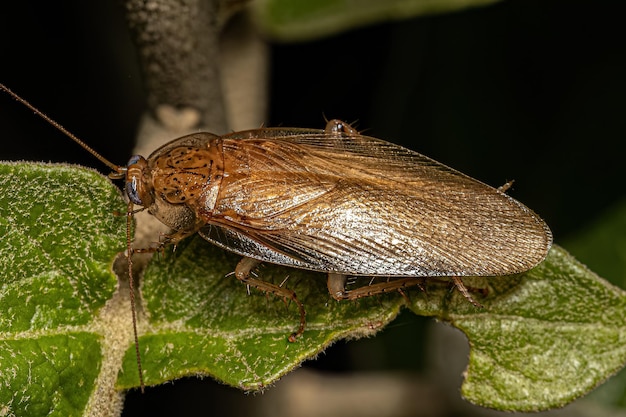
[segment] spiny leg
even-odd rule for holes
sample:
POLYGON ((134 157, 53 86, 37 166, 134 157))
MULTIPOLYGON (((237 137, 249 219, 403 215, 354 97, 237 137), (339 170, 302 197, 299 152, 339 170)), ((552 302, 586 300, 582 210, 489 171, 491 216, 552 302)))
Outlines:
MULTIPOLYGON (((347 276, 342 274, 330 273, 328 275, 327 287, 331 296, 336 300, 354 300, 375 295, 397 291, 403 294, 403 290, 410 287, 415 286, 419 287, 425 293, 424 282, 425 278, 414 277, 406 278, 399 278, 389 281, 362 286, 349 291, 344 288, 347 281, 347 276)), ((478 308, 484 307, 474 299, 467 288, 459 277, 451 277, 455 286, 465 299, 478 308)))
POLYGON ((336 300, 354 300, 379 294, 388 293, 394 291, 400 291, 413 286, 417 286, 423 291, 425 290, 423 286, 424 279, 415 277, 394 279, 390 281, 377 283, 363 286, 348 291, 344 288, 347 281, 347 276, 342 274, 332 273, 328 273, 327 287, 331 296, 336 300))
POLYGON ((504 193, 509 190, 512 186, 514 182, 514 180, 511 180, 501 186, 498 187, 497 190, 503 193, 504 193))
POLYGON ((235 269, 235 275, 238 280, 247 285, 266 293, 270 293, 288 300, 292 300, 298 307, 300 316, 300 322, 298 330, 289 336, 289 341, 294 342, 304 331, 306 324, 306 312, 303 305, 297 297, 295 292, 289 289, 255 278, 251 277, 252 270, 258 266, 261 262, 255 259, 244 257, 237 265, 235 269))
POLYGON ((154 246, 147 248, 138 248, 133 250, 134 253, 150 254, 151 253, 163 253, 165 247, 170 246, 174 246, 175 250, 177 243, 186 238, 195 234, 199 229, 199 227, 195 228, 177 230, 167 234, 161 234, 159 237, 159 242, 154 242, 154 246))
POLYGON ((481 304, 474 300, 475 299, 471 296, 469 291, 462 281, 460 277, 452 277, 453 282, 455 286, 463 296, 466 300, 475 306, 480 308, 484 308, 481 304))
POLYGON ((328 273, 327 284, 327 288, 332 298, 338 301, 345 299, 347 292, 345 287, 347 280, 347 275, 334 273, 328 273))
POLYGON ((350 124, 337 119, 333 119, 328 121, 325 129, 325 133, 334 136, 338 137, 345 136, 355 136, 359 134, 357 130, 353 128, 350 124))

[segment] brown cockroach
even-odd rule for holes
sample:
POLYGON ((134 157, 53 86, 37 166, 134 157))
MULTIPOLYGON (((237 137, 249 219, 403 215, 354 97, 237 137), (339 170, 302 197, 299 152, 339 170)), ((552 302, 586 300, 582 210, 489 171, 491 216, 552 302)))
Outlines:
POLYGON ((219 136, 204 132, 180 137, 154 151, 148 158, 133 156, 125 167, 114 165, 72 134, 0 83, 1 88, 67 135, 113 170, 109 177, 124 180, 128 199, 128 257, 135 252, 152 252, 196 233, 214 244, 243 256, 235 270, 236 278, 252 287, 294 301, 300 312, 300 326, 290 337, 291 342, 305 331, 305 309, 293 291, 251 276, 251 272, 261 261, 327 273, 329 294, 337 300, 355 299, 420 284, 425 277, 450 277, 466 298, 476 304, 459 278, 469 276, 495 276, 521 273, 534 267, 545 258, 552 242, 552 234, 545 222, 525 206, 505 193, 503 188, 494 188, 409 149, 378 139, 361 135, 349 125, 332 119, 323 130, 296 128, 261 128, 219 136), (131 249, 130 220, 135 206, 140 206, 173 230, 161 240, 158 248, 131 249), (346 276, 382 276, 396 279, 346 291, 346 276))

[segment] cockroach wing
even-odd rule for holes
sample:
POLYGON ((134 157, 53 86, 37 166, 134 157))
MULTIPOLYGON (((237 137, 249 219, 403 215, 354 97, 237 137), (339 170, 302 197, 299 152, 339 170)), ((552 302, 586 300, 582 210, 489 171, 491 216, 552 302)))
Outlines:
POLYGON ((405 276, 487 276, 511 274, 526 271, 544 259, 552 241, 552 234, 546 224, 528 208, 502 192, 408 149, 377 139, 360 135, 336 136, 315 130, 293 129, 260 129, 223 136, 225 170, 217 202, 206 225, 200 232, 203 237, 231 251, 263 261, 319 271, 358 275, 405 276))

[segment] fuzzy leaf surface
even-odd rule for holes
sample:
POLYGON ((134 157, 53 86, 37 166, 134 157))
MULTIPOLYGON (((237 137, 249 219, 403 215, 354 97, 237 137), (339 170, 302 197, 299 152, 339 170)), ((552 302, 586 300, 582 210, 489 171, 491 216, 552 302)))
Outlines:
POLYGON ((0 407, 4 415, 37 416, 45 415, 72 416, 83 415, 103 367, 102 346, 103 338, 96 323, 97 316, 116 290, 117 281, 110 269, 115 256, 124 246, 124 218, 113 216, 113 210, 124 211, 124 204, 119 193, 110 182, 94 171, 59 165, 6 163, 0 165, 0 333, 0 407))
MULTIPOLYGON (((471 348, 470 363, 461 393, 473 403, 504 410, 531 411, 559 407, 585 394, 621 368, 626 361, 626 298, 624 292, 598 277, 556 245, 543 263, 527 273, 508 277, 465 279, 466 284, 484 308, 473 307, 445 280, 425 281, 426 292, 408 290, 405 297, 394 293, 348 302, 336 302, 328 296, 324 275, 268 265, 258 269, 260 278, 285 285, 295 290, 307 309, 307 330, 294 344, 286 339, 298 326, 298 312, 294 305, 251 289, 250 293, 231 275, 239 258, 214 247, 197 236, 155 258, 143 277, 139 333, 145 382, 151 386, 187 375, 207 375, 244 390, 261 390, 338 340, 372 335, 392 320, 404 305, 419 315, 436 317, 461 329, 468 337, 471 348)), ((1 408, 19 415, 40 415, 44 409, 52 415, 81 415, 94 396, 102 395, 101 379, 106 370, 116 372, 109 388, 126 389, 138 386, 137 366, 131 337, 111 340, 101 312, 115 295, 116 281, 110 270, 114 258, 124 247, 124 217, 112 213, 126 209, 117 189, 107 180, 90 170, 37 164, 7 164, 0 167, 0 214, 1 248, 0 377, 5 388, 0 391, 1 408), (117 362, 111 358, 117 350, 122 353, 117 362)), ((127 332, 131 325, 127 305, 113 312, 127 332)))

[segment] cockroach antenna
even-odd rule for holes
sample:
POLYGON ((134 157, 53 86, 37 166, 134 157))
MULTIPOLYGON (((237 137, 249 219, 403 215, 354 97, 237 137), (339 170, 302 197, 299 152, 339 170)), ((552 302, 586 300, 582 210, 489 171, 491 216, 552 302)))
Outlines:
MULTIPOLYGON (((0 82, 0 89, 8 94, 17 101, 28 108, 41 118, 71 139, 88 152, 112 170, 108 177, 112 179, 121 179, 126 177, 127 167, 115 165, 60 124, 35 107, 29 102, 0 82)), ((133 209, 133 204, 131 200, 128 204, 126 216, 126 253, 128 264, 129 285, 135 348, 137 360, 141 392, 145 392, 145 385, 143 379, 137 329, 137 321, 136 304, 134 288, 134 281, 132 271, 132 255, 134 251, 131 244, 132 239, 131 232, 133 209)))
POLYGON ((119 179, 125 176, 126 167, 115 165, 91 147, 60 124, 35 107, 29 102, 14 92, 5 85, 0 83, 0 90, 4 91, 16 100, 34 112, 38 116, 71 139, 113 171, 109 176, 113 179, 119 179))

